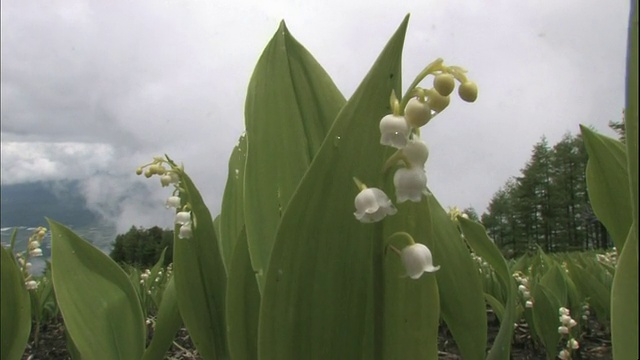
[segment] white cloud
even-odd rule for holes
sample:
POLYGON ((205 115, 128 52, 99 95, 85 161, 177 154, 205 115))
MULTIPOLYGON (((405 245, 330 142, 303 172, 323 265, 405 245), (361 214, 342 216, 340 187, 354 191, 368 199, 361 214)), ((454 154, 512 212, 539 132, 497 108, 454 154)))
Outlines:
POLYGON ((136 222, 152 221, 141 208, 161 200, 164 193, 148 184, 149 204, 132 193, 139 179, 132 178, 133 169, 156 155, 167 153, 186 166, 214 214, 219 210, 229 154, 244 126, 244 101, 247 85, 257 59, 283 17, 292 34, 321 62, 345 96, 349 98, 405 14, 412 12, 404 50, 403 79, 405 85, 435 57, 444 57, 447 63, 463 65, 480 87, 480 97, 475 105, 454 101, 448 110, 423 129, 423 136, 432 151, 427 167, 430 187, 444 205, 474 206, 481 212, 494 192, 528 160, 532 146, 544 133, 552 144, 568 131, 577 132, 579 123, 591 124, 603 132, 609 120, 619 120, 623 103, 624 69, 628 5, 625 1, 603 5, 598 0, 553 2, 492 0, 482 2, 448 1, 413 2, 353 1, 302 2, 297 0, 232 2, 184 0, 91 2, 69 0, 44 3, 34 1, 2 2, 1 20, 2 40, 2 183, 65 178, 84 179, 87 198, 103 213, 123 221, 137 213, 136 222))
POLYGON ((93 144, 66 142, 56 143, 34 142, 1 142, 2 160, 1 164, 2 184, 11 184, 27 182, 70 179, 82 179, 93 175, 98 172, 107 170, 114 160, 114 148, 108 144, 93 144))

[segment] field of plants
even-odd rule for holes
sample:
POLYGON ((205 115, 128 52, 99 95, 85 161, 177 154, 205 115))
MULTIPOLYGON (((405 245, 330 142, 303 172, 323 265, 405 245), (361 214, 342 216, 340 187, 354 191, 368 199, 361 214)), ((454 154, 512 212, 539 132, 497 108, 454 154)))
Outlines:
POLYGON ((614 246, 610 251, 554 252, 531 245, 523 256, 508 260, 481 224, 456 208, 445 210, 428 187, 425 166, 430 151, 419 135, 448 108, 452 97, 473 104, 480 90, 465 69, 435 58, 404 91, 401 82, 402 51, 409 18, 401 23, 351 98, 345 99, 319 63, 281 24, 258 61, 249 85, 245 111, 245 131, 231 154, 221 213, 213 217, 187 170, 203 162, 179 164, 164 154, 137 169, 137 174, 155 180, 167 190, 166 208, 175 212, 172 264, 164 267, 165 252, 149 270, 120 265, 65 226, 48 218, 48 229, 36 228, 25 249, 2 248, 1 359, 22 359, 52 327, 64 335, 64 346, 71 359, 138 359, 189 358, 191 353, 202 359, 433 359, 458 356, 464 360, 525 358, 572 359, 607 357, 621 360, 638 358, 638 65, 637 2, 633 2, 630 31, 624 143, 581 127, 588 160, 585 172, 588 195, 594 213, 610 235, 614 246), (52 259, 43 277, 29 274, 29 259, 42 255, 41 244, 50 231, 52 259))

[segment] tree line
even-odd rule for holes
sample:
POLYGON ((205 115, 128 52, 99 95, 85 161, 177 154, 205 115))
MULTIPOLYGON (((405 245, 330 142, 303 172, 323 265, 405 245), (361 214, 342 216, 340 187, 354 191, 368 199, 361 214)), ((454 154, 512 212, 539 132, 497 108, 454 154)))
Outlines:
MULTIPOLYGON (((546 252, 583 250, 612 247, 612 242, 605 228, 597 219, 591 207, 587 191, 585 173, 588 157, 581 135, 565 134, 561 140, 551 147, 545 137, 533 146, 532 155, 521 171, 520 176, 511 177, 492 197, 487 210, 480 218, 488 233, 505 254, 517 256, 538 245, 546 252)), ((617 122, 610 122, 608 126, 618 133, 620 140, 624 142, 624 126, 617 122)), ((472 216, 476 214, 472 209, 468 209, 472 216)))

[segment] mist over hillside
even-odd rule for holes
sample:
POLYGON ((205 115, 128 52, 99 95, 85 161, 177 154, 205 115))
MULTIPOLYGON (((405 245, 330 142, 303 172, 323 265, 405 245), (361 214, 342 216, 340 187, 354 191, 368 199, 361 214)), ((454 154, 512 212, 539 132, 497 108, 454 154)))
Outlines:
MULTIPOLYGON (((109 252, 117 234, 114 226, 89 209, 79 189, 80 183, 74 180, 67 180, 63 181, 46 181, 5 185, 0 186, 0 222, 2 243, 9 244, 13 229, 17 229, 16 251, 23 251, 28 238, 36 227, 41 226, 48 227, 45 217, 49 218, 63 224, 105 252, 109 252)), ((44 258, 50 257, 50 241, 45 240, 43 244, 44 258)))
POLYGON ((68 181, 55 181, 24 183, 7 185, 1 185, 0 190, 1 201, 0 224, 1 228, 20 226, 34 227, 46 225, 45 217, 73 227, 84 227, 98 222, 100 218, 86 207, 86 203, 79 190, 79 181, 66 180, 68 181))

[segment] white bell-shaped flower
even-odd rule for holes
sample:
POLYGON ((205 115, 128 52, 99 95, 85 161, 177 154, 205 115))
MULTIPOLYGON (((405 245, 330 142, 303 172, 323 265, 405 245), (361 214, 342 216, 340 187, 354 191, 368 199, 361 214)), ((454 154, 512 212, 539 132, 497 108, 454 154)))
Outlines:
POLYGON ((165 187, 170 185, 171 184, 175 184, 179 183, 179 176, 174 172, 168 172, 163 175, 162 175, 160 179, 162 187, 165 187))
POLYGON ((43 251, 39 248, 34 249, 29 251, 29 256, 32 257, 39 257, 43 255, 43 251))
POLYGON ((165 203, 166 208, 179 208, 181 203, 180 198, 177 196, 172 196, 168 198, 165 203))
POLYGON ((391 146, 400 149, 405 147, 407 143, 410 131, 410 127, 403 116, 389 114, 382 118, 379 125, 381 136, 380 144, 391 146))
POLYGON ((356 212, 354 212, 356 219, 364 223, 368 223, 380 221, 386 216, 395 214, 397 210, 388 197, 383 191, 377 188, 366 188, 357 195, 354 202, 356 208, 356 212))
POLYGON ((408 141, 406 146, 401 150, 411 165, 412 166, 423 168, 427 160, 429 155, 429 151, 427 145, 419 138, 414 136, 412 139, 408 141))
POLYGON ((178 235, 180 239, 191 238, 193 234, 192 228, 191 226, 191 222, 187 222, 180 227, 179 231, 179 235, 178 235))
POLYGON ((413 279, 419 279, 424 272, 436 272, 441 266, 434 266, 431 252, 428 247, 420 243, 416 243, 406 247, 401 252, 401 259, 407 272, 407 276, 413 279))
POLYGON ((182 211, 183 212, 178 212, 175 217, 175 224, 183 225, 191 221, 191 216, 190 212, 182 211))
POLYGON ((414 202, 420 202, 422 198, 422 194, 426 191, 427 178, 424 169, 417 167, 410 168, 399 168, 394 175, 394 185, 396 189, 396 200, 399 204, 408 200, 414 202))

